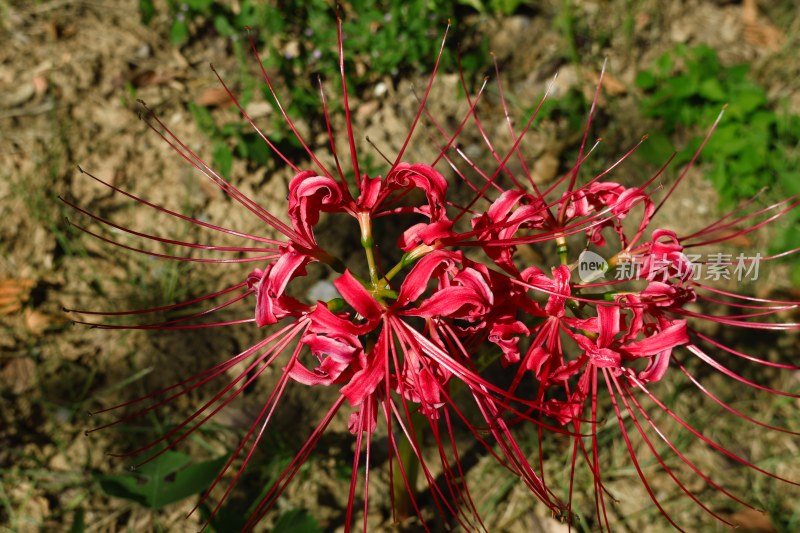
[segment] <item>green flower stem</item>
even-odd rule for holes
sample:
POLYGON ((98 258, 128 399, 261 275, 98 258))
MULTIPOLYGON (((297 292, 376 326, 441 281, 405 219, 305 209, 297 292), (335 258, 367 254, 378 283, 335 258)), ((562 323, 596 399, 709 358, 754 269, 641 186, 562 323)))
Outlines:
POLYGON ((555 238, 557 248, 557 252, 559 256, 562 265, 568 265, 568 248, 565 236, 560 235, 555 238))
POLYGON ((332 312, 336 313, 341 311, 345 309, 346 301, 342 298, 334 298, 326 302, 326 307, 332 312))
MULTIPOLYGON (((419 471, 419 461, 408 438, 402 438, 398 444, 397 453, 405 475, 404 479, 397 456, 393 457, 393 473, 392 488, 394 499, 395 521, 399 523, 410 517, 415 515, 414 500, 416 493, 416 482, 419 471)), ((419 412, 415 412, 410 415, 413 428, 413 435, 419 437, 422 426, 426 419, 419 412)))
POLYGON ((373 291, 373 295, 379 300, 383 301, 384 300, 396 300, 399 296, 398 292, 387 288, 377 289, 373 291))
POLYGON ((387 283, 403 269, 405 265, 405 262, 402 258, 400 262, 399 262, 384 276, 383 281, 387 283))
POLYGON ((411 251, 404 254, 401 259, 384 277, 381 281, 384 285, 388 285, 389 281, 406 267, 412 264, 422 257, 442 246, 437 243, 431 246, 423 244, 419 245, 411 251))
POLYGON ((319 251, 313 255, 321 262, 328 265, 335 271, 341 274, 346 270, 346 266, 342 260, 323 250, 319 250, 319 251))
POLYGON ((379 285, 379 275, 375 259, 374 248, 374 242, 372 232, 371 218, 369 212, 362 212, 358 214, 358 220, 361 232, 361 244, 365 251, 369 272, 371 285, 373 289, 377 289, 379 285))

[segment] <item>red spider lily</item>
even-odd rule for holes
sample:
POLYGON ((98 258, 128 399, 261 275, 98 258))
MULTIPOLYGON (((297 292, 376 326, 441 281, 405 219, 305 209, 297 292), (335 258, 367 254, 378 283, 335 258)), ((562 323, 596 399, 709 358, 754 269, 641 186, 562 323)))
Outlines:
POLYGON ((547 190, 541 190, 529 175, 520 146, 542 103, 518 132, 513 125, 498 81, 513 146, 503 155, 488 136, 477 111, 478 98, 468 98, 469 111, 455 132, 448 135, 425 108, 435 68, 405 142, 383 178, 360 173, 346 87, 340 24, 338 35, 347 140, 355 184, 345 179, 324 94, 320 91, 335 169, 327 169, 297 131, 281 104, 262 65, 263 76, 286 122, 306 152, 315 170, 302 170, 281 153, 255 125, 232 95, 233 102, 279 158, 294 171, 285 214, 269 213, 212 170, 148 110, 147 122, 176 152, 241 205, 262 220, 279 239, 242 233, 176 213, 105 184, 159 213, 255 243, 251 246, 225 247, 167 239, 128 229, 64 201, 96 221, 139 238, 186 248, 186 256, 167 255, 133 247, 85 228, 80 229, 106 242, 160 258, 204 262, 257 262, 246 279, 218 292, 176 304, 138 311, 93 314, 110 316, 143 315, 226 299, 203 310, 163 322, 145 322, 132 326, 92 324, 102 328, 189 329, 248 323, 277 328, 253 347, 174 386, 99 412, 137 405, 136 411, 91 432, 133 419, 213 382, 238 365, 246 367, 182 422, 155 441, 122 456, 150 453, 142 465, 180 443, 236 398, 270 366, 281 365, 280 375, 261 411, 198 506, 229 473, 234 478, 212 512, 217 513, 252 458, 289 386, 334 388, 339 395, 261 501, 245 528, 252 529, 274 506, 339 412, 349 410, 348 427, 356 442, 344 529, 351 530, 359 485, 363 491, 363 526, 366 530, 373 440, 386 432, 391 482, 411 495, 411 509, 398 509, 398 515, 414 513, 428 529, 416 499, 413 470, 420 468, 436 508, 466 530, 486 530, 466 483, 458 442, 462 430, 552 510, 571 519, 573 483, 578 456, 584 459, 593 479, 597 527, 610 530, 606 506, 610 492, 604 483, 598 439, 604 408, 615 414, 626 449, 651 499, 672 525, 679 527, 662 506, 640 464, 632 439, 638 436, 676 486, 716 519, 729 523, 686 486, 647 435, 653 431, 690 470, 734 501, 748 505, 697 467, 659 427, 640 401, 643 397, 711 448, 747 467, 789 483, 706 436, 670 410, 657 396, 652 384, 683 374, 700 393, 741 419, 769 429, 792 432, 751 417, 726 404, 697 378, 682 352, 743 385, 792 397, 799 396, 754 383, 726 366, 722 358, 734 358, 792 372, 800 367, 749 356, 701 333, 692 323, 708 319, 723 325, 764 330, 798 329, 798 324, 774 322, 771 318, 799 304, 740 296, 696 282, 688 250, 751 232, 799 205, 796 197, 748 214, 741 209, 686 237, 666 228, 652 229, 654 216, 686 174, 686 169, 658 203, 654 185, 664 168, 640 187, 627 187, 605 178, 634 153, 640 142, 606 170, 581 185, 577 177, 590 151, 586 147, 602 74, 575 165, 547 190), (318 243, 314 231, 323 214, 355 218, 367 268, 346 264, 318 243), (573 438, 568 500, 565 504, 547 487, 542 442, 545 431, 573 438), (304 302, 288 289, 315 261, 328 266, 340 299, 304 302), (423 112, 441 136, 439 156, 430 164, 401 161, 423 112), (384 269, 376 254, 373 223, 379 216, 405 223, 397 245, 404 255, 393 267, 384 269), (497 167, 481 170, 454 145, 468 121, 477 127, 497 167), (554 246, 556 259, 544 269, 522 262, 516 247, 537 243, 554 246), (587 279, 575 279, 580 266, 569 253, 591 247, 610 261, 587 279), (474 195, 468 205, 456 205, 448 196, 449 181, 434 166, 442 160, 474 195), (203 323, 207 315, 245 299, 252 303, 246 319, 203 323), (702 314, 687 306, 697 301, 728 305, 736 314, 719 316, 702 314), (503 379, 478 369, 476 354, 496 352, 503 379), (532 423, 539 437, 539 451, 525 449, 516 432, 532 423), (626 260, 638 267, 619 279, 595 281, 626 260), (432 466, 421 445, 423 432, 435 437, 438 464, 432 466), (514 176, 506 162, 518 156, 524 176, 514 176), (224 259, 192 256, 198 252, 238 254, 224 259), (483 264, 470 256, 476 247, 489 259, 483 264), (366 461, 363 480, 358 478, 361 461, 366 461))
MULTIPOLYGON (((737 351, 699 332, 692 324, 698 320, 760 330, 800 330, 800 324, 772 319, 775 315, 797 307, 800 303, 751 298, 716 289, 694 280, 696 267, 687 254, 689 248, 718 243, 751 232, 774 220, 800 204, 797 196, 751 213, 741 214, 750 202, 704 229, 682 238, 675 231, 649 228, 654 216, 695 161, 702 147, 658 204, 652 199, 656 191, 646 191, 664 169, 640 187, 627 188, 602 178, 634 151, 635 147, 610 168, 579 187, 577 177, 582 164, 592 114, 598 101, 595 96, 576 165, 545 192, 538 189, 530 178, 526 181, 512 175, 504 163, 514 154, 520 154, 519 145, 537 111, 518 134, 509 122, 513 145, 504 157, 484 138, 499 167, 494 173, 481 174, 488 183, 476 191, 475 202, 505 174, 511 183, 484 212, 473 216, 473 232, 463 235, 460 245, 479 246, 515 283, 529 292, 548 295, 543 317, 539 312, 528 313, 530 339, 509 392, 516 395, 529 372, 537 385, 533 398, 547 407, 538 416, 551 416, 562 424, 571 424, 575 433, 568 513, 572 514, 572 481, 577 458, 583 455, 594 479, 597 525, 602 529, 611 529, 606 510, 606 496, 611 494, 603 482, 597 438, 602 403, 598 397, 603 379, 629 455, 652 501, 674 527, 681 528, 663 507, 641 467, 630 437, 638 435, 676 486, 713 517, 729 525, 729 521, 703 503, 681 480, 649 439, 646 431, 653 430, 686 466, 709 485, 739 503, 753 507, 715 482, 676 447, 649 415, 636 396, 646 396, 654 405, 715 451, 751 469, 796 486, 796 482, 774 474, 745 459, 688 424, 659 400, 650 386, 678 368, 701 393, 735 416, 764 428, 796 434, 790 430, 752 418, 722 401, 694 376, 678 353, 684 351, 740 384, 778 395, 799 396, 753 382, 732 371, 723 360, 735 363, 737 359, 794 372, 800 366, 772 362, 737 351), (622 260, 635 262, 636 271, 614 280, 591 282, 607 273, 601 269, 591 280, 573 279, 578 262, 569 262, 569 249, 582 233, 587 241, 577 249, 595 247, 602 256, 610 258, 606 268, 617 266, 622 260), (554 241, 561 265, 553 268, 552 278, 533 266, 526 268, 515 255, 516 245, 554 241), (737 313, 729 316, 706 315, 690 310, 686 305, 698 300, 732 307, 737 313), (642 211, 631 235, 622 222, 637 205, 642 211), (603 235, 604 228, 611 228, 617 238, 612 240, 603 235), (583 432, 586 419, 590 425, 588 447, 583 432), (722 350, 722 358, 711 355, 709 349, 722 350), (555 192, 560 184, 566 184, 566 192, 555 192), (638 244, 649 233, 649 240, 638 244)), ((792 250, 778 256, 755 259, 770 260, 797 252, 792 250)))
MULTIPOLYGON (((501 304, 494 291, 515 291, 517 300, 525 299, 524 290, 482 265, 465 260, 459 252, 438 251, 444 239, 456 236, 447 211, 447 180, 430 165, 401 163, 404 146, 385 178, 360 175, 349 113, 345 78, 342 72, 348 143, 357 181, 354 199, 339 163, 333 133, 329 127, 336 164, 336 176, 326 169, 299 135, 285 112, 284 117, 318 170, 300 170, 256 129, 277 155, 297 173, 290 183, 286 219, 268 212, 220 176, 182 142, 147 108, 147 122, 177 153, 284 239, 276 239, 246 234, 179 214, 106 184, 110 188, 158 212, 221 233, 254 241, 258 246, 225 247, 172 240, 130 230, 88 212, 69 200, 64 201, 96 221, 140 238, 188 248, 186 256, 160 254, 127 245, 86 228, 78 228, 106 242, 165 259, 210 262, 259 262, 244 281, 218 292, 173 305, 128 312, 79 312, 104 316, 143 315, 201 304, 226 296, 227 301, 177 319, 133 325, 91 324, 99 328, 192 329, 254 322, 257 327, 279 325, 279 329, 249 349, 171 387, 98 412, 136 406, 135 412, 93 429, 89 433, 136 418, 191 392, 227 379, 192 415, 156 440, 119 456, 127 457, 150 452, 139 464, 147 463, 183 441, 233 401, 269 367, 280 363, 283 369, 262 410, 211 487, 203 494, 198 507, 230 471, 234 478, 212 512, 216 514, 243 473, 291 382, 308 387, 338 387, 339 396, 267 494, 246 526, 251 529, 275 504, 338 412, 350 405, 349 428, 357 442, 345 521, 346 531, 352 526, 361 454, 365 450, 367 467, 363 483, 364 529, 369 497, 370 448, 380 421, 388 437, 390 473, 413 496, 416 483, 410 472, 417 462, 428 484, 433 504, 467 530, 485 530, 471 496, 460 464, 455 425, 465 428, 481 446, 557 513, 563 506, 527 461, 527 456, 505 419, 508 414, 531 421, 550 431, 564 432, 529 415, 542 408, 538 403, 519 399, 480 375, 464 342, 486 330, 511 361, 519 357, 515 346, 526 327, 514 318, 514 303, 501 304), (323 213, 353 216, 359 224, 370 278, 362 280, 319 244, 313 231, 323 213), (380 271, 373 250, 372 220, 403 214, 422 216, 427 222, 412 224, 403 233, 398 247, 406 253, 394 269, 380 271), (293 280, 305 276, 307 265, 319 261, 331 267, 341 299, 324 302, 304 302, 286 292, 293 280), (248 318, 223 322, 196 322, 215 312, 253 296, 255 311, 248 318), (422 452, 419 431, 435 434, 440 464, 433 470, 422 452), (483 420, 476 422, 450 390, 457 380, 461 396, 471 398, 483 420), (193 250, 257 254, 253 257, 199 258, 190 255, 193 250), (423 191, 426 201, 412 206, 405 200, 414 188, 423 191), (242 363, 244 367, 232 380, 222 376, 242 363), (393 279, 409 267, 397 291, 393 279)), ((412 497, 410 502, 427 530, 420 509, 412 497)), ((424 109, 424 98, 408 138, 424 109)), ((272 91, 271 81, 264 70, 265 81, 272 91)))

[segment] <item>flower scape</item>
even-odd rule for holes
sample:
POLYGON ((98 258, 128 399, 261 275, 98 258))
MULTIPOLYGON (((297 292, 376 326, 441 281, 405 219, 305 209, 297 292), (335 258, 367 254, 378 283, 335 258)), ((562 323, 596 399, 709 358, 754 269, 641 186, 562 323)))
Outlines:
MULTIPOLYGON (((671 518, 651 484, 654 476, 668 477, 681 493, 723 524, 736 524, 703 501, 699 491, 712 487, 737 505, 757 509, 746 497, 727 490, 682 451, 683 446, 655 422, 651 412, 660 411, 725 461, 792 485, 798 484, 750 460, 672 411, 654 390, 657 383, 685 375, 692 387, 680 394, 702 394, 739 420, 772 431, 798 433, 751 416, 724 402, 693 374, 699 363, 729 380, 730 387, 749 387, 792 399, 800 396, 752 381, 741 369, 748 364, 793 373, 796 365, 741 352, 704 332, 703 323, 761 333, 799 329, 785 318, 799 303, 739 295, 698 280, 689 253, 756 231, 799 205, 796 195, 764 208, 750 201, 703 229, 687 234, 651 222, 682 181, 703 147, 672 183, 664 184, 664 168, 639 186, 624 186, 611 178, 646 138, 598 175, 586 177, 581 167, 594 150, 589 137, 603 82, 598 83, 577 158, 570 170, 546 188, 537 185, 528 169, 522 143, 545 99, 518 127, 509 116, 498 71, 497 87, 512 145, 501 149, 482 125, 479 111, 486 84, 466 100, 470 109, 450 132, 425 107, 440 63, 438 58, 403 145, 382 177, 362 173, 351 120, 340 23, 338 36, 345 132, 334 130, 323 90, 319 91, 334 164, 327 164, 311 150, 282 106, 255 46, 251 46, 283 118, 307 154, 309 167, 302 167, 270 141, 220 79, 244 118, 294 174, 284 212, 269 212, 206 164, 146 106, 142 118, 177 154, 264 224, 264 235, 248 234, 172 211, 81 171, 157 215, 241 240, 241 246, 225 246, 168 239, 122 227, 69 200, 63 201, 99 224, 141 239, 184 248, 185 255, 170 255, 128 245, 90 227, 75 227, 108 243, 166 260, 254 265, 248 276, 217 292, 172 305, 127 312, 78 311, 109 318, 89 323, 98 328, 160 330, 208 328, 247 323, 264 331, 262 341, 173 386, 94 414, 127 408, 126 414, 88 431, 93 432, 140 417, 191 392, 204 391, 206 401, 155 441, 123 455, 141 457, 140 466, 177 446, 237 398, 270 367, 280 375, 255 420, 197 506, 219 492, 212 515, 223 505, 262 441, 289 387, 334 389, 338 394, 274 483, 266 489, 244 529, 251 530, 271 510, 337 416, 346 417, 354 448, 344 529, 367 528, 374 447, 385 446, 395 518, 415 520, 426 531, 439 519, 467 531, 485 531, 461 461, 466 436, 566 523, 587 515, 597 529, 610 531, 609 509, 617 500, 605 484, 597 431, 614 424, 640 481, 666 521, 679 530, 686 526, 671 518), (357 226, 363 261, 350 264, 319 243, 315 232, 322 223, 335 223, 349 216, 357 226), (291 289, 313 263, 323 268, 337 294, 327 300, 309 301, 291 289), (547 470, 542 441, 552 434, 569 440, 567 470, 547 470), (480 167, 459 148, 459 136, 467 126, 479 130, 490 165, 480 167), (430 127, 426 140, 439 154, 434 161, 406 161, 413 133, 424 122, 430 127), (586 468, 593 483, 594 509, 573 509, 573 486, 577 470, 586 468), (115 317, 195 309, 163 323, 143 320, 135 326, 112 323, 115 317), (238 321, 213 321, 213 314, 237 304, 245 311, 238 321), (534 265, 518 251, 533 245, 551 258, 534 265), (580 259, 588 249, 607 260, 586 272, 580 259), (417 476, 427 485, 426 498, 440 519, 418 504, 417 476), (732 308, 731 314, 703 314, 697 302, 732 308), (381 231, 388 224, 400 229, 398 239, 389 243, 381 231), (538 434, 538 448, 519 440, 521 430, 538 434), (605 276, 624 263, 637 264, 636 272, 605 276), (554 479, 569 489, 563 495, 553 490, 554 479), (422 442, 436 442, 432 455, 422 442)), ((798 251, 793 249, 777 256, 758 257, 763 263, 798 251)))

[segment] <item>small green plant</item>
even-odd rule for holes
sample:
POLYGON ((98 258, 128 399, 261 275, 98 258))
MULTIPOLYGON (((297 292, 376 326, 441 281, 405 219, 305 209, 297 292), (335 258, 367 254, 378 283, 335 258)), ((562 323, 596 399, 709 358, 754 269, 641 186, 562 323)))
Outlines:
MULTIPOLYGON (((547 119, 559 122, 563 122, 565 130, 572 132, 579 130, 580 125, 585 121, 585 117, 591 103, 586 98, 580 88, 576 87, 571 87, 561 95, 549 96, 541 106, 539 113, 542 121, 547 119)), ((535 106, 529 109, 529 114, 535 110, 535 106)))
MULTIPOLYGON (((652 163, 660 165, 675 151, 673 139, 700 124, 707 124, 726 106, 725 117, 703 151, 702 158, 709 165, 704 174, 711 180, 719 194, 721 207, 726 210, 766 189, 766 201, 783 198, 800 193, 800 117, 778 110, 769 102, 765 90, 749 76, 749 65, 743 64, 726 67, 721 65, 714 49, 704 45, 690 48, 680 44, 675 50, 662 55, 650 69, 639 73, 635 84, 646 93, 640 104, 645 115, 660 120, 660 133, 653 134, 641 148, 640 155, 652 163)), ((800 247, 800 214, 790 211, 773 239, 774 250, 800 247)), ((703 139, 699 133, 694 135, 686 148, 677 152, 676 163, 686 164, 703 139)), ((795 266, 793 276, 800 283, 800 267, 795 266)))
MULTIPOLYGON (((158 509, 198 494, 205 490, 215 479, 227 460, 227 456, 200 462, 193 461, 189 455, 169 450, 162 455, 137 470, 119 474, 96 475, 102 491, 112 497, 130 500, 150 509, 158 509)), ((322 530, 315 519, 304 509, 295 509, 283 513, 276 522, 273 531, 296 531, 310 533, 318 533, 322 530)), ((247 516, 255 510, 251 509, 244 515, 235 513, 226 508, 216 516, 212 517, 209 507, 203 504, 203 517, 211 519, 209 524, 214 531, 226 531, 243 529, 247 516)))
MULTIPOLYGON (((440 46, 443 29, 460 15, 460 10, 501 13, 513 12, 520 3, 516 0, 456 4, 418 0, 402 3, 384 1, 352 0, 341 14, 330 0, 292 1, 276 4, 244 0, 235 7, 214 0, 167 1, 171 21, 169 33, 172 44, 182 48, 209 30, 228 39, 239 65, 239 78, 235 83, 240 102, 246 106, 255 91, 261 90, 266 101, 273 102, 273 97, 259 81, 261 74, 251 72, 253 62, 249 56, 250 38, 262 54, 265 66, 286 87, 281 104, 290 116, 301 117, 311 124, 323 124, 317 80, 335 79, 338 74, 337 17, 345 18, 344 38, 348 49, 345 62, 349 85, 357 90, 418 70, 426 58, 435 57, 440 46), (245 35, 245 28, 249 28, 249 37, 245 35)), ((243 128, 236 109, 228 122, 220 123, 205 108, 191 105, 191 110, 201 129, 213 140, 213 163, 223 176, 229 176, 234 158, 244 159, 262 168, 272 155, 261 140, 250 128, 243 128)), ((299 149, 300 145, 276 113, 267 133, 270 140, 284 152, 299 149)), ((477 71, 483 63, 470 50, 461 50, 461 64, 467 79, 479 79, 477 71)), ((152 0, 139 0, 140 17, 144 24, 150 24, 158 13, 152 0)), ((442 56, 443 68, 453 68, 455 54, 442 56)), ((336 113, 338 98, 331 98, 331 113, 336 113)), ((467 35, 472 31, 461 27, 459 35, 467 35)), ((327 88, 337 91, 338 86, 327 88)))
MULTIPOLYGON (((198 33, 211 24, 220 35, 231 36, 239 32, 241 28, 256 23, 265 12, 266 6, 260 8, 255 3, 245 0, 234 10, 229 4, 212 0, 167 0, 167 7, 171 17, 169 36, 171 43, 176 46, 182 46, 188 43, 194 34, 198 33)), ((139 0, 140 18, 144 24, 150 24, 157 13, 153 0, 139 0)))
MULTIPOLYGON (((260 136, 249 127, 244 127, 241 123, 231 122, 221 125, 217 123, 207 108, 192 103, 188 106, 198 126, 212 141, 212 162, 215 168, 225 177, 229 177, 233 163, 235 157, 250 161, 258 166, 265 166, 271 155, 269 148, 260 136)), ((272 134, 269 139, 274 143, 280 145, 282 137, 272 134)))
POLYGON ((214 480, 225 463, 227 456, 202 462, 193 462, 189 455, 169 450, 151 462, 134 471, 116 475, 99 475, 98 480, 103 491, 110 496, 133 500, 148 508, 160 508, 201 492, 214 480))
POLYGON ((458 0, 458 3, 472 8, 479 13, 484 14, 491 14, 499 16, 508 16, 512 15, 524 4, 523 0, 458 0))

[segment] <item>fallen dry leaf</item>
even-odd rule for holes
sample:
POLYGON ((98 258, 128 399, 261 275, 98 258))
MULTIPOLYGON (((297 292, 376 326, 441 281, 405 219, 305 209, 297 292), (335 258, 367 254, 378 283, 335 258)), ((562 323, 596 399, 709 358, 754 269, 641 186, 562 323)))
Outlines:
POLYGON ((31 290, 36 283, 30 279, 10 279, 0 279, 0 315, 5 314, 10 314, 19 311, 21 307, 29 298, 31 290))
POLYGON ((156 72, 152 70, 145 70, 135 74, 130 80, 130 82, 134 87, 138 88, 152 86, 165 85, 175 78, 174 74, 156 72))
POLYGON ((41 97, 47 91, 48 85, 48 79, 41 75, 37 75, 32 78, 32 84, 34 88, 34 91, 37 97, 41 97))
POLYGON ((643 31, 650 23, 652 19, 652 14, 645 12, 640 12, 636 14, 634 21, 635 23, 635 31, 639 32, 643 31))
POLYGON ((776 533, 777 531, 770 519, 769 515, 760 511, 752 509, 745 509, 730 516, 729 520, 738 526, 737 531, 744 533, 776 533))
POLYGON ((5 366, 0 373, 0 381, 2 381, 3 389, 11 392, 15 394, 20 394, 32 388, 36 381, 36 365, 32 358, 25 357, 11 359, 5 366))
POLYGON ((226 90, 220 87, 215 87, 206 89, 195 99, 195 104, 206 107, 216 107, 228 104, 232 101, 226 90))
POLYGON ((49 327, 64 324, 65 320, 59 317, 32 309, 26 308, 24 312, 25 325, 29 332, 35 335, 41 335, 49 327))
MULTIPOLYGON (((626 93, 628 90, 627 86, 620 80, 606 71, 603 75, 603 88, 608 95, 614 96, 626 93)), ((599 81, 600 77, 599 72, 592 72, 586 72, 586 78, 594 84, 596 85, 599 81)))
POLYGON ((380 102, 376 100, 371 100, 362 103, 358 108, 356 112, 359 116, 364 118, 372 116, 376 113, 380 106, 380 102))
POLYGON ((753 45, 760 46, 772 51, 778 51, 785 41, 785 35, 776 26, 760 20, 756 0, 744 0, 742 4, 742 20, 744 27, 743 36, 746 41, 753 45))

